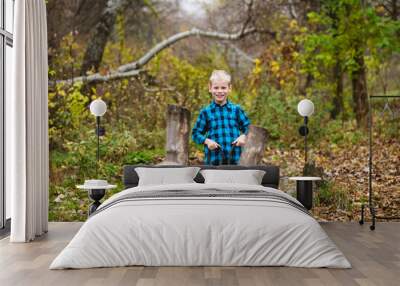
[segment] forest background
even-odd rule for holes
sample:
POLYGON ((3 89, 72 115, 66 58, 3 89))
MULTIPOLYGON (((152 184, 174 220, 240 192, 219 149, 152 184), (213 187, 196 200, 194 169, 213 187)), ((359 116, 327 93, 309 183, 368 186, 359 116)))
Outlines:
MULTIPOLYGON (((368 200, 368 98, 373 95, 400 95, 400 1, 396 0, 303 0, 253 0, 189 0, 47 0, 49 57, 49 126, 51 166, 50 187, 50 220, 59 221, 86 220, 89 202, 86 193, 76 189, 76 185, 96 176, 96 148, 95 119, 87 108, 93 99, 102 98, 109 107, 102 121, 107 133, 101 140, 100 176, 119 186, 108 195, 122 190, 122 165, 127 164, 155 164, 163 160, 165 153, 166 129, 166 109, 169 103, 190 109, 193 125, 200 109, 211 101, 207 86, 210 73, 215 69, 226 69, 233 76, 233 91, 229 98, 244 108, 254 125, 267 129, 269 134, 263 164, 275 164, 281 167, 281 189, 290 193, 296 188, 286 177, 302 175, 304 166, 304 141, 297 131, 303 120, 297 113, 297 103, 306 97, 315 103, 315 113, 310 117, 309 154, 311 165, 324 179, 318 186, 312 211, 317 220, 358 220, 361 204, 368 200), (152 48, 175 35, 187 31, 190 35, 156 51, 149 60, 141 61, 152 48)), ((378 215, 400 217, 400 99, 391 98, 370 101, 373 114, 373 189, 378 215)), ((202 147, 190 142, 190 164, 202 164, 202 147)))

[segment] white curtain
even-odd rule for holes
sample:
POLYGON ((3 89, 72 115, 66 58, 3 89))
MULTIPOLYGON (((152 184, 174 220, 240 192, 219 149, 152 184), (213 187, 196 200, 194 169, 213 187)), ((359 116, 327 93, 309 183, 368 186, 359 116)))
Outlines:
POLYGON ((48 231, 48 182, 49 178, 48 133, 48 110, 47 106, 48 90, 47 35, 46 8, 44 0, 19 0, 15 2, 14 35, 14 58, 15 62, 13 76, 13 94, 6 98, 6 164, 7 168, 6 177, 6 187, 11 188, 11 231, 10 242, 28 242, 48 231))

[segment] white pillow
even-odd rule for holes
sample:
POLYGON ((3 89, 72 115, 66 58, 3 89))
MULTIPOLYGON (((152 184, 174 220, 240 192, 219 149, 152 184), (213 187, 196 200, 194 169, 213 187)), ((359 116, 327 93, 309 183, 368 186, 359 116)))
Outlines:
POLYGON ((194 179, 200 169, 199 167, 193 167, 171 168, 154 168, 138 167, 134 169, 138 175, 139 179, 138 186, 154 185, 175 184, 191 183, 195 183, 194 179))
POLYGON ((225 170, 208 169, 202 170, 200 172, 204 178, 206 183, 231 183, 240 184, 261 185, 265 172, 266 171, 258 170, 225 170))

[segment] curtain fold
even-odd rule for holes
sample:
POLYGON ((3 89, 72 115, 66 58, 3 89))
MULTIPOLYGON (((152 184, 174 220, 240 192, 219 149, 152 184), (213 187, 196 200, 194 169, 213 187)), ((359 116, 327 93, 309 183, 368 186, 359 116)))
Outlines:
POLYGON ((14 92, 10 98, 6 98, 8 109, 6 116, 6 131, 7 137, 6 148, 7 152, 6 159, 7 168, 9 168, 6 179, 6 186, 11 188, 11 242, 28 242, 48 231, 48 226, 49 153, 48 134, 48 76, 46 8, 44 0, 21 0, 15 2, 14 32, 14 55, 15 63, 13 77, 14 92))

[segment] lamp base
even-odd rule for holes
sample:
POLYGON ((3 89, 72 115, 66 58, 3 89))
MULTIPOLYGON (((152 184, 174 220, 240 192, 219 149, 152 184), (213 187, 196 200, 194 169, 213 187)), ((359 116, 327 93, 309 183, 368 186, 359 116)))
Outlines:
POLYGON ((89 207, 89 216, 97 210, 97 208, 101 205, 100 200, 104 197, 106 189, 89 189, 88 192, 89 198, 93 200, 94 201, 89 207))
POLYGON ((313 193, 312 186, 313 181, 303 180, 299 180, 295 183, 297 183, 296 190, 297 200, 301 202, 306 209, 309 210, 312 208, 313 197, 313 193))

